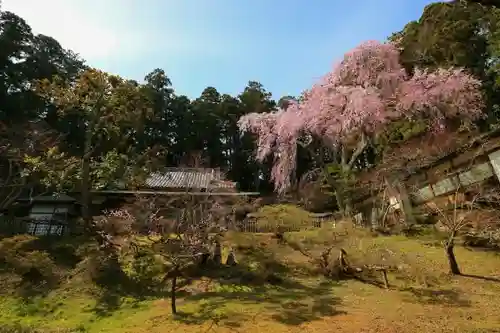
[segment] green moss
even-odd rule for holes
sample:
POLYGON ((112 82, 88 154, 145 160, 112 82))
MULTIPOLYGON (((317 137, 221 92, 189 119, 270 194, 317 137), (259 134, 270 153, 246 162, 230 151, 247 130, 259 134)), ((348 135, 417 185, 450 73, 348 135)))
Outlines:
POLYGON ((312 226, 312 220, 310 216, 310 213, 294 205, 279 204, 277 205, 269 205, 260 208, 254 215, 257 219, 257 223, 261 226, 268 226, 274 228, 282 227, 289 228, 306 228, 312 226))
MULTIPOLYGON (((117 285, 98 286, 86 277, 80 265, 67 271, 66 280, 46 292, 28 297, 13 290, 5 291, 14 286, 5 272, 0 272, 3 293, 0 297, 0 327, 18 324, 24 327, 35 327, 51 333, 58 329, 65 329, 69 332, 125 332, 138 333, 207 331, 215 321, 219 332, 246 331, 293 332, 304 324, 312 330, 325 331, 334 324, 348 331, 360 331, 346 326, 354 320, 372 320, 376 317, 391 322, 403 319, 410 327, 418 313, 449 317, 453 319, 451 328, 466 332, 470 325, 493 326, 498 323, 491 305, 499 302, 500 284, 486 280, 453 279, 449 277, 446 257, 442 248, 425 244, 434 235, 425 235, 425 240, 400 236, 374 237, 366 230, 329 225, 323 228, 288 233, 287 237, 306 246, 313 253, 319 253, 332 242, 347 251, 350 260, 356 264, 383 263, 402 267, 398 272, 390 272, 389 279, 392 290, 386 291, 372 285, 354 281, 327 281, 313 272, 308 258, 287 246, 278 243, 268 234, 229 233, 224 240, 225 248, 234 247, 240 266, 221 268, 181 288, 178 305, 179 315, 171 316, 169 296, 161 293, 129 293, 117 285), (475 306, 466 308, 473 319, 464 318, 460 307, 468 302, 475 306), (346 320, 339 317, 343 311, 347 312, 346 320)), ((500 257, 495 254, 456 248, 457 259, 465 273, 481 276, 494 276, 500 269, 500 257)), ((142 269, 133 268, 133 258, 123 258, 122 264, 129 277, 137 276, 152 258, 147 255, 135 259, 150 258, 137 265, 142 269)), ((285 210, 296 213, 301 212, 284 206, 261 209, 268 217, 285 210)))

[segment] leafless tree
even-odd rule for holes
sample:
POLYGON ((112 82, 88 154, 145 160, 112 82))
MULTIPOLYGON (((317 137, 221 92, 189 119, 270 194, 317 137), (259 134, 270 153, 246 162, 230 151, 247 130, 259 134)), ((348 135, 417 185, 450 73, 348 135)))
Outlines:
MULTIPOLYGON (((138 198, 130 207, 110 212, 98 222, 109 247, 115 249, 120 248, 137 249, 145 244, 140 236, 146 236, 148 245, 157 254, 161 255, 167 271, 163 281, 171 280, 171 307, 173 315, 177 313, 176 300, 176 295, 179 277, 184 276, 186 269, 195 265, 203 264, 207 259, 213 247, 220 247, 220 238, 232 222, 231 209, 225 204, 223 199, 215 194, 197 195, 182 193, 173 198, 149 197, 138 198)), ((212 257, 221 256, 215 250, 212 257)))
POLYGON ((500 194, 497 189, 486 189, 479 184, 473 187, 465 189, 460 187, 451 195, 426 203, 425 208, 431 213, 438 215, 441 223, 449 234, 443 244, 449 265, 450 273, 456 275, 460 275, 461 273, 454 251, 456 237, 461 233, 469 230, 476 231, 486 230, 491 228, 498 227, 498 222, 500 218, 500 213, 499 209, 500 201, 500 194))

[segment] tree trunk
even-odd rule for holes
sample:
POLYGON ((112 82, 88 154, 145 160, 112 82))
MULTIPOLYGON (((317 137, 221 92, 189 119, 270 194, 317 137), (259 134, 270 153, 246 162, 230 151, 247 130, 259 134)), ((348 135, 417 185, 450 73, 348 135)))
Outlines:
POLYGON ((350 197, 348 195, 345 199, 344 197, 344 215, 347 219, 348 218, 352 217, 353 213, 352 205, 352 201, 350 197))
POLYGON ((352 205, 352 201, 347 192, 346 190, 345 192, 347 181, 343 180, 341 180, 342 185, 336 185, 335 188, 335 197, 339 211, 343 217, 348 218, 352 217, 352 211, 353 213, 352 205))
POLYGON ((176 301, 176 293, 177 283, 177 279, 179 275, 178 267, 174 267, 171 283, 171 310, 173 315, 177 314, 176 301))
POLYGON ((345 208, 343 198, 341 192, 340 194, 340 189, 336 188, 335 192, 335 196, 338 208, 340 212, 343 217, 345 216, 345 208))
POLYGON ((86 152, 82 160, 82 174, 81 195, 82 215, 84 226, 88 230, 90 228, 92 220, 90 209, 90 188, 89 184, 90 180, 90 156, 86 152))
POLYGON ((351 194, 351 174, 355 164, 368 146, 368 139, 365 133, 362 133, 359 141, 355 149, 351 151, 344 146, 341 147, 341 159, 342 181, 342 186, 344 191, 343 196, 344 205, 343 209, 343 213, 344 217, 349 218, 353 217, 353 206, 351 194))
POLYGON ((461 274, 456 257, 454 253, 454 238, 456 233, 452 232, 449 239, 446 241, 445 246, 445 251, 448 259, 450 271, 451 274, 455 275, 459 275, 461 274))
POLYGON ((340 184, 342 195, 341 193, 342 201, 342 215, 346 218, 352 217, 352 201, 350 195, 351 195, 350 190, 350 181, 349 176, 352 170, 351 166, 350 164, 346 164, 344 160, 342 160, 341 165, 342 172, 340 181, 341 185, 340 184))
POLYGON ((410 226, 416 224, 413 208, 412 204, 407 191, 406 185, 403 183, 399 183, 397 187, 397 190, 399 194, 399 199, 403 213, 404 213, 405 223, 410 226))
POLYGON ((345 250, 341 248, 339 254, 339 259, 340 273, 344 275, 345 274, 349 272, 349 264, 346 257, 347 255, 346 251, 345 250))
POLYGON ((389 284, 387 275, 387 271, 384 269, 381 270, 382 276, 382 278, 384 283, 384 287, 385 289, 389 289, 389 284))
POLYGON ((90 231, 94 231, 92 227, 92 215, 90 210, 91 200, 90 194, 91 186, 90 168, 92 152, 92 131, 96 121, 92 121, 87 129, 85 134, 84 151, 82 158, 82 169, 81 190, 81 194, 82 216, 85 230, 90 231))

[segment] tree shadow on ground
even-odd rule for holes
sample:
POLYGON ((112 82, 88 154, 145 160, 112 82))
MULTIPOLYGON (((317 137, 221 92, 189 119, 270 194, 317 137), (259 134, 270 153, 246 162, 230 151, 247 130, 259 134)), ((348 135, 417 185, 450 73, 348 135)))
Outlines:
POLYGON ((210 267, 199 271, 196 277, 207 279, 214 282, 215 287, 210 290, 194 292, 184 298, 184 302, 201 303, 198 310, 192 313, 184 313, 175 319, 186 324, 199 324, 217 319, 218 323, 231 327, 237 327, 239 322, 266 318, 287 325, 299 325, 303 323, 316 320, 326 316, 332 316, 343 313, 335 308, 341 301, 332 295, 332 289, 338 282, 324 280, 317 276, 307 276, 311 278, 316 278, 314 282, 305 284, 301 281, 303 277, 303 267, 299 267, 294 263, 281 261, 276 258, 275 253, 263 246, 239 250, 244 258, 237 266, 210 267), (241 306, 249 307, 245 313, 232 311, 231 306, 241 306))
POLYGON ((122 270, 121 266, 116 257, 103 258, 98 264, 99 266, 93 277, 93 281, 99 289, 97 293, 97 299, 95 307, 91 311, 98 316, 109 316, 123 305, 126 299, 129 306, 134 308, 139 307, 141 302, 147 299, 156 298, 168 297, 168 292, 163 284, 156 284, 152 281, 147 279, 132 279, 122 270))
MULTIPOLYGON (((381 277, 381 273, 380 272, 370 271, 363 271, 361 272, 357 272, 344 277, 343 280, 356 280, 363 283, 368 284, 381 289, 386 289, 386 287, 381 277)), ((388 281, 389 283, 389 288, 390 286, 390 281, 388 281)))
POLYGON ((444 290, 425 288, 417 288, 410 287, 401 290, 409 293, 409 297, 405 299, 410 302, 414 302, 423 304, 446 305, 456 307, 471 307, 471 302, 466 298, 463 295, 460 291, 448 289, 444 290))
POLYGON ((239 320, 252 320, 251 315, 234 312, 230 309, 224 310, 228 303, 232 306, 236 304, 246 306, 253 306, 258 312, 254 314, 253 319, 266 318, 288 325, 297 325, 319 319, 326 316, 332 316, 345 313, 334 308, 340 303, 338 298, 331 295, 332 284, 320 284, 316 286, 301 286, 297 284, 294 288, 277 286, 263 286, 245 289, 238 288, 234 291, 226 288, 219 290, 192 295, 185 298, 185 302, 203 302, 199 310, 192 314, 186 314, 175 319, 187 324, 197 324, 217 318, 221 318, 224 325, 234 326, 235 318, 239 320), (224 313, 223 318, 219 313, 224 313))
POLYGON ((462 274, 461 276, 469 278, 482 280, 487 281, 500 283, 500 279, 499 278, 483 276, 476 275, 470 274, 462 274))
MULTIPOLYGON (((181 313, 175 318, 182 322, 195 324, 208 321, 222 323, 229 327, 237 327, 239 322, 251 319, 251 315, 243 315, 225 308, 226 302, 231 301, 246 305, 261 304, 260 308, 268 317, 280 322, 292 325, 339 313, 333 306, 338 303, 338 299, 330 296, 332 285, 305 286, 294 278, 298 267, 277 260, 274 253, 264 247, 247 250, 244 262, 235 266, 219 266, 199 267, 195 264, 185 273, 189 279, 180 279, 178 297, 180 302, 199 302, 198 311, 194 313, 181 313), (201 277, 218 283, 219 289, 203 292, 196 288, 189 290, 190 284, 201 277), (243 286, 248 288, 234 290, 233 286, 243 286), (255 269, 257 263, 259 268, 255 269)), ((85 267, 81 266, 83 261, 78 265, 85 274, 90 274, 89 289, 96 297, 96 305, 88 310, 99 317, 110 316, 114 312, 124 306, 134 308, 142 307, 145 299, 170 298, 169 292, 166 288, 168 283, 154 284, 147 280, 131 279, 123 270, 116 258, 101 253, 96 255, 85 255, 85 267)), ((53 260, 68 268, 72 268, 79 259, 69 244, 67 253, 57 258, 57 246, 49 251, 54 254, 53 260)), ((28 301, 34 295, 44 295, 58 286, 31 284, 23 287, 23 293, 28 301)), ((35 251, 41 248, 50 248, 50 240, 37 241, 26 246, 25 251, 35 251)))
POLYGON ((241 327, 241 323, 248 318, 233 311, 220 311, 220 305, 214 302, 208 302, 206 303, 202 303, 197 309, 196 313, 192 313, 179 311, 174 317, 174 319, 185 324, 192 325, 201 325, 207 322, 211 322, 215 326, 221 326, 235 328, 241 327))
MULTIPOLYGON (((283 262, 277 259, 275 253, 262 245, 249 248, 241 249, 240 252, 244 259, 242 262, 235 266, 217 265, 210 265, 200 268, 195 266, 191 267, 192 270, 187 274, 195 278, 206 278, 217 282, 221 284, 236 284, 248 286, 277 285, 284 287, 295 288, 299 288, 302 286, 297 283, 295 277, 306 269, 303 266, 295 263, 283 262)), ((307 275, 311 276, 311 272, 307 275)))

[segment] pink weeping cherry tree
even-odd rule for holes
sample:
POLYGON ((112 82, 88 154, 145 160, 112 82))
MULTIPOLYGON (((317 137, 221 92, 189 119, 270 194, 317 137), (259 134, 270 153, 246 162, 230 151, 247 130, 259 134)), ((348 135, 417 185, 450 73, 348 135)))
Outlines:
POLYGON ((412 75, 408 75, 400 64, 398 48, 394 44, 368 41, 346 53, 342 61, 338 64, 318 82, 303 94, 301 101, 289 104, 286 110, 281 110, 271 113, 255 113, 246 115, 240 118, 238 123, 240 131, 253 133, 257 139, 257 159, 263 161, 268 155, 273 157, 272 179, 278 192, 284 192, 291 184, 291 178, 296 166, 297 143, 305 135, 319 139, 326 145, 339 153, 341 170, 349 172, 376 135, 387 129, 387 125, 397 121, 406 120, 425 119, 430 134, 443 132, 452 119, 469 123, 483 116, 483 104, 481 92, 481 82, 459 68, 440 69, 431 72, 417 68, 412 75))

